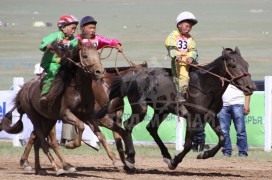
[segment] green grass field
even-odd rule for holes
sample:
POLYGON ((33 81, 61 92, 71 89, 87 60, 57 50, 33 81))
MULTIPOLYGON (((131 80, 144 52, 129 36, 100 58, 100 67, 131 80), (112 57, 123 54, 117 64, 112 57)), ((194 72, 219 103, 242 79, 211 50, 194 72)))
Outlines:
MULTIPOLYGON (((155 145, 135 145, 136 157, 137 158, 143 157, 147 157, 162 158, 159 148, 155 145)), ((104 149, 102 148, 101 147, 99 151, 96 151, 86 145, 82 143, 82 146, 76 149, 72 150, 66 149, 62 147, 61 148, 63 154, 82 155, 89 155, 93 156, 100 155, 107 157, 107 156, 104 149)), ((0 157, 3 156, 3 157, 8 156, 16 156, 20 157, 23 153, 24 149, 24 147, 13 147, 12 142, 7 141, 5 140, 1 140, 0 143, 0 157)), ((265 152, 264 153, 263 148, 257 148, 251 147, 248 152, 249 156, 246 158, 249 160, 268 161, 272 161, 272 152, 265 152)), ((220 151, 216 154, 214 158, 216 159, 235 160, 240 159, 237 154, 237 148, 234 147, 234 149, 232 157, 228 158, 224 157, 220 151)), ((170 144, 166 145, 169 150, 170 154, 174 155, 179 153, 179 152, 175 150, 175 146, 173 144, 170 144)), ((191 151, 184 157, 190 159, 194 159, 197 157, 198 153, 191 151)), ((116 154, 118 154, 115 145, 110 145, 110 146, 116 154)), ((31 156, 33 155, 34 157, 34 152, 32 148, 31 156)), ((49 150, 53 153, 53 149, 49 150)), ((43 155, 42 151, 40 150, 41 151, 41 155, 43 155)))
MULTIPOLYGON (((205 63, 210 62, 221 55, 222 47, 239 47, 243 56, 250 63, 250 71, 254 80, 263 79, 265 75, 272 75, 271 70, 271 60, 272 26, 271 22, 272 14, 272 0, 246 0, 240 1, 232 0, 228 1, 220 0, 195 0, 191 1, 171 0, 167 1, 161 0, 62 0, 49 0, 45 1, 39 0, 2 0, 0 8, 0 21, 9 23, 7 27, 0 26, 0 90, 5 90, 12 86, 12 77, 24 77, 26 81, 34 77, 33 73, 34 65, 39 62, 42 56, 42 52, 38 49, 41 39, 46 35, 56 30, 56 23, 60 16, 67 14, 72 14, 79 18, 79 19, 86 15, 92 15, 98 20, 97 33, 106 37, 119 39, 122 43, 125 55, 131 60, 137 63, 140 63, 146 60, 150 66, 159 66, 170 67, 170 62, 165 61, 166 51, 164 44, 165 39, 170 32, 175 28, 175 18, 182 11, 187 10, 193 12, 200 22, 194 27, 191 33, 194 37, 197 43, 200 56, 200 63, 205 63), (52 22, 53 27, 33 27, 32 24, 36 21, 52 22)), ((114 55, 110 58, 103 61, 103 66, 114 66, 114 55)), ((128 65, 124 59, 120 55, 117 66, 124 66, 128 65)))

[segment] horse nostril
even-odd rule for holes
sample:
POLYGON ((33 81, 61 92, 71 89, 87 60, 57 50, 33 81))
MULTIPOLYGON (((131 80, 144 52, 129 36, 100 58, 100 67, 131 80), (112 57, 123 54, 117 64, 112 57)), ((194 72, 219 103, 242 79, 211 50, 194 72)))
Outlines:
POLYGON ((96 70, 94 73, 96 74, 94 75, 98 75, 102 73, 101 72, 100 70, 96 70))

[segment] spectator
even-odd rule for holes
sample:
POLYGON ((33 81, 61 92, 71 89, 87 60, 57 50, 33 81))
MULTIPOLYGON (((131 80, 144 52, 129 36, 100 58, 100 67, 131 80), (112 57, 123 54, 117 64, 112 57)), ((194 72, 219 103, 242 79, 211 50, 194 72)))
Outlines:
POLYGON ((223 107, 219 113, 218 115, 222 131, 225 138, 225 143, 222 149, 222 152, 224 156, 229 157, 232 155, 232 145, 229 133, 230 130, 231 120, 233 120, 234 126, 236 130, 237 134, 237 140, 238 156, 245 157, 249 156, 248 155, 247 150, 248 152, 248 147, 246 130, 245 125, 245 115, 249 114, 250 110, 250 96, 245 96, 245 101, 244 98, 243 92, 238 89, 234 86, 233 85, 229 85, 224 94, 222 98, 223 100, 223 107))
POLYGON ((199 152, 197 151, 202 152, 204 150, 205 144, 205 138, 206 136, 204 130, 205 125, 204 127, 202 126, 200 127, 198 127, 197 132, 194 137, 192 143, 192 150, 195 152, 199 152))
POLYGON ((72 140, 76 137, 76 132, 77 134, 75 127, 75 126, 65 123, 62 123, 62 129, 61 138, 60 145, 63 146, 64 146, 66 142, 72 140))

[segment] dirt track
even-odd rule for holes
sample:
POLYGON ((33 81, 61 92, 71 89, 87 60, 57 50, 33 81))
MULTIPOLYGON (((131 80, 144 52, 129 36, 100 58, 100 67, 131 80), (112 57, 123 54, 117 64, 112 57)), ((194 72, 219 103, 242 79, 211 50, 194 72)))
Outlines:
MULTIPOLYGON (((76 166, 78 171, 73 173, 68 173, 61 177, 56 177, 46 158, 42 154, 41 164, 47 171, 48 175, 44 176, 39 176, 34 174, 34 169, 30 172, 24 172, 19 165, 19 156, 13 157, 1 157, 0 168, 0 179, 21 179, 19 180, 33 179, 37 180, 40 179, 44 180, 63 179, 73 179, 77 178, 84 179, 128 179, 132 180, 159 179, 217 179, 221 178, 226 179, 271 179, 272 173, 272 161, 256 161, 245 158, 240 158, 235 160, 229 159, 210 159, 206 160, 186 159, 180 164, 176 170, 172 171, 167 168, 166 164, 164 164, 160 158, 150 158, 138 157, 136 166, 137 170, 133 173, 129 174, 124 172, 120 172, 112 167, 111 162, 106 156, 70 155, 66 155, 68 161, 75 166, 76 166)), ((34 161, 29 160, 32 166, 34 161)))

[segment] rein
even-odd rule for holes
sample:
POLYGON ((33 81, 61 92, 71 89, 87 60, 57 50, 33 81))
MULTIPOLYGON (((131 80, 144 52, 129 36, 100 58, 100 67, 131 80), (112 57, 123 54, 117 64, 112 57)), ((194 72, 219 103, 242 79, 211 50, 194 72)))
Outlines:
MULTIPOLYGON (((128 60, 126 56, 125 56, 123 52, 121 52, 117 51, 115 58, 115 68, 118 75, 121 75, 118 69, 117 68, 117 61, 118 53, 121 53, 130 66, 133 67, 133 63, 132 65, 131 61, 128 60)), ((105 47, 106 48, 111 48, 111 50, 109 54, 105 57, 103 58, 99 58, 102 60, 106 59, 111 55, 113 48, 118 49, 114 46, 112 46, 106 45, 108 46, 104 46, 101 50, 99 54, 101 55, 105 47)))
POLYGON ((228 79, 217 74, 211 72, 207 70, 202 68, 201 66, 193 64, 191 64, 185 61, 181 60, 179 61, 182 62, 194 67, 204 71, 214 76, 219 78, 220 79, 222 83, 222 88, 224 85, 224 83, 225 81, 231 83, 229 84, 234 84, 234 80, 248 75, 252 75, 248 72, 244 72, 243 74, 236 76, 233 75, 228 69, 226 63, 226 61, 224 61, 224 65, 227 73, 231 78, 232 79, 228 79))

